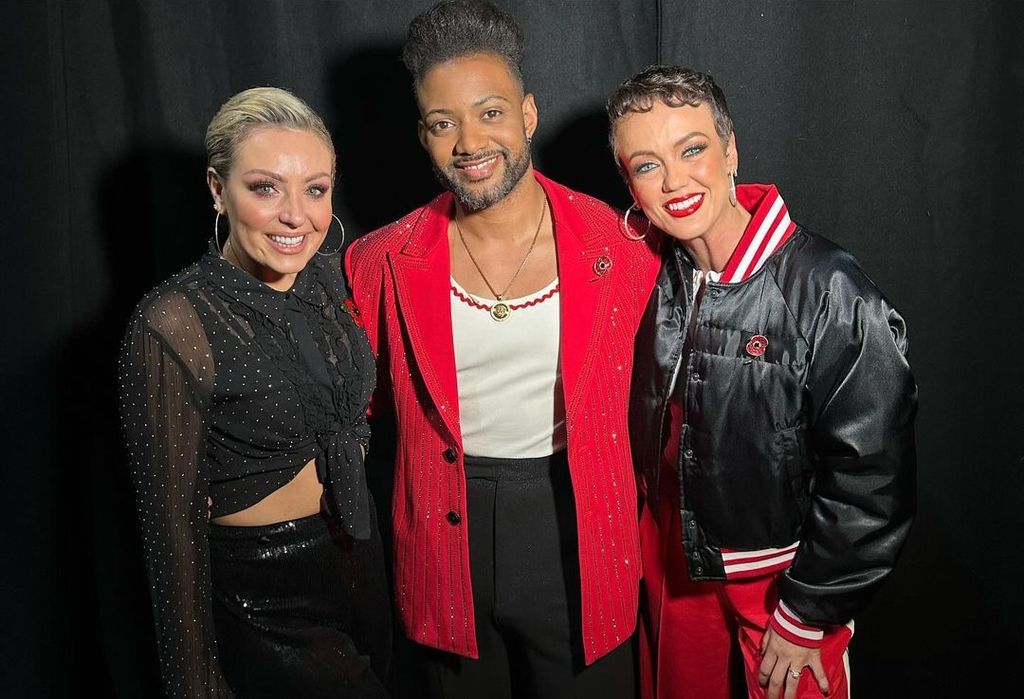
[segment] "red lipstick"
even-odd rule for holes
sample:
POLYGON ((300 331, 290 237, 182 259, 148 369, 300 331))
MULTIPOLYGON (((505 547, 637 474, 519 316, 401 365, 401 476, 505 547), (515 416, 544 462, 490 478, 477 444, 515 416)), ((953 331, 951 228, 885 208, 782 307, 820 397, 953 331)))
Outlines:
POLYGON ((699 193, 675 198, 665 203, 663 207, 669 215, 678 218, 688 217, 697 211, 701 206, 704 200, 704 193, 699 193))

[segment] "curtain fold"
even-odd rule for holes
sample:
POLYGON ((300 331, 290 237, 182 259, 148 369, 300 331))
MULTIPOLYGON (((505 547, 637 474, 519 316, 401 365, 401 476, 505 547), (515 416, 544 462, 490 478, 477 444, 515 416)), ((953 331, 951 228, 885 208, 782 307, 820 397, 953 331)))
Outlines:
MULTIPOLYGON (((1024 605, 1017 591, 1024 537, 1014 518, 1024 481, 1018 348, 1024 345, 1021 311, 1024 247, 1015 200, 1024 182, 1024 5, 996 0, 825 2, 678 0, 505 0, 527 34, 526 85, 536 96, 541 120, 533 151, 539 170, 622 207, 630 202, 607 147, 604 101, 620 80, 653 62, 680 63, 711 72, 726 91, 736 124, 740 180, 777 182, 796 220, 850 248, 909 320, 912 360, 920 385, 921 516, 904 561, 859 626, 854 645, 860 696, 885 696, 897 661, 906 682, 933 693, 969 688, 976 696, 999 689, 1002 668, 1021 647, 1024 605)), ((5 510, 12 526, 3 564, 11 630, 3 634, 0 695, 72 696, 88 685, 109 696, 154 696, 155 647, 114 402, 115 352, 128 312, 144 291, 198 257, 212 231, 213 211, 205 188, 202 138, 209 118, 229 95, 254 84, 287 86, 323 113, 337 145, 340 173, 334 206, 351 238, 392 220, 439 191, 417 140, 411 84, 398 58, 408 22, 428 1, 305 0, 10 2, 0 27, 4 106, 0 113, 7 177, 0 188, 6 256, 3 359, 5 510)))

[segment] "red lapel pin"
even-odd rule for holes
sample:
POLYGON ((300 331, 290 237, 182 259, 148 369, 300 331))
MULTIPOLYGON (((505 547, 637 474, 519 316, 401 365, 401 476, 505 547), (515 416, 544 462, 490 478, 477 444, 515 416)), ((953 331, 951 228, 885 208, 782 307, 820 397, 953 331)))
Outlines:
POLYGON ((768 341, 766 337, 762 335, 753 335, 746 345, 746 351, 750 356, 757 357, 763 356, 768 345, 768 341))
POLYGON ((594 262, 593 271, 599 276, 603 276, 612 268, 612 260, 607 256, 601 256, 594 262))

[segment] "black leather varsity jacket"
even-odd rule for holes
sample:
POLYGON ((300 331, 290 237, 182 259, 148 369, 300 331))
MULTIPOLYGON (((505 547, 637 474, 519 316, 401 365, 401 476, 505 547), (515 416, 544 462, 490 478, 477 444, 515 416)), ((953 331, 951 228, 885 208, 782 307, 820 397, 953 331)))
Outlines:
POLYGON ((663 245, 663 265, 637 334, 630 409, 630 437, 641 488, 655 513, 661 476, 679 477, 682 544, 692 580, 718 580, 741 576, 762 562, 781 561, 780 602, 806 624, 827 626, 847 623, 862 607, 891 570, 908 533, 915 506, 916 461, 913 432, 918 392, 906 358, 906 324, 848 252, 798 226, 788 241, 747 280, 734 284, 709 283, 696 294, 694 266, 685 251, 675 244, 663 245), (676 469, 661 469, 669 433, 679 434, 676 469), (675 401, 683 422, 674 431, 669 424, 670 402, 675 401))

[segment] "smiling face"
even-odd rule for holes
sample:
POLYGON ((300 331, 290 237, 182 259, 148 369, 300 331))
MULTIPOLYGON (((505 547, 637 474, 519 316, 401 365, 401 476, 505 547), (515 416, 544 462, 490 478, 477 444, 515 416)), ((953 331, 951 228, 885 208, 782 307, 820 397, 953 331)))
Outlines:
POLYGON ((632 112, 616 123, 615 134, 616 157, 626 174, 634 199, 654 225, 669 235, 684 242, 702 238, 709 244, 734 232, 737 225, 742 233, 743 218, 740 208, 730 205, 730 176, 737 168, 735 137, 731 133, 725 143, 715 130, 714 118, 708 105, 671 107, 656 99, 650 112, 632 112))
POLYGON ((228 240, 223 249, 225 258, 275 289, 287 290, 323 241, 332 220, 333 153, 327 144, 313 132, 266 126, 253 131, 236 147, 230 172, 223 178, 212 168, 208 168, 208 182, 217 210, 226 215, 230 225, 228 240))
POLYGON ((531 168, 528 140, 536 127, 537 115, 533 95, 524 95, 520 85, 502 58, 493 54, 483 53, 457 58, 434 66, 423 77, 416 90, 422 119, 418 124, 420 140, 430 157, 437 176, 466 210, 477 211, 502 201, 531 168))

